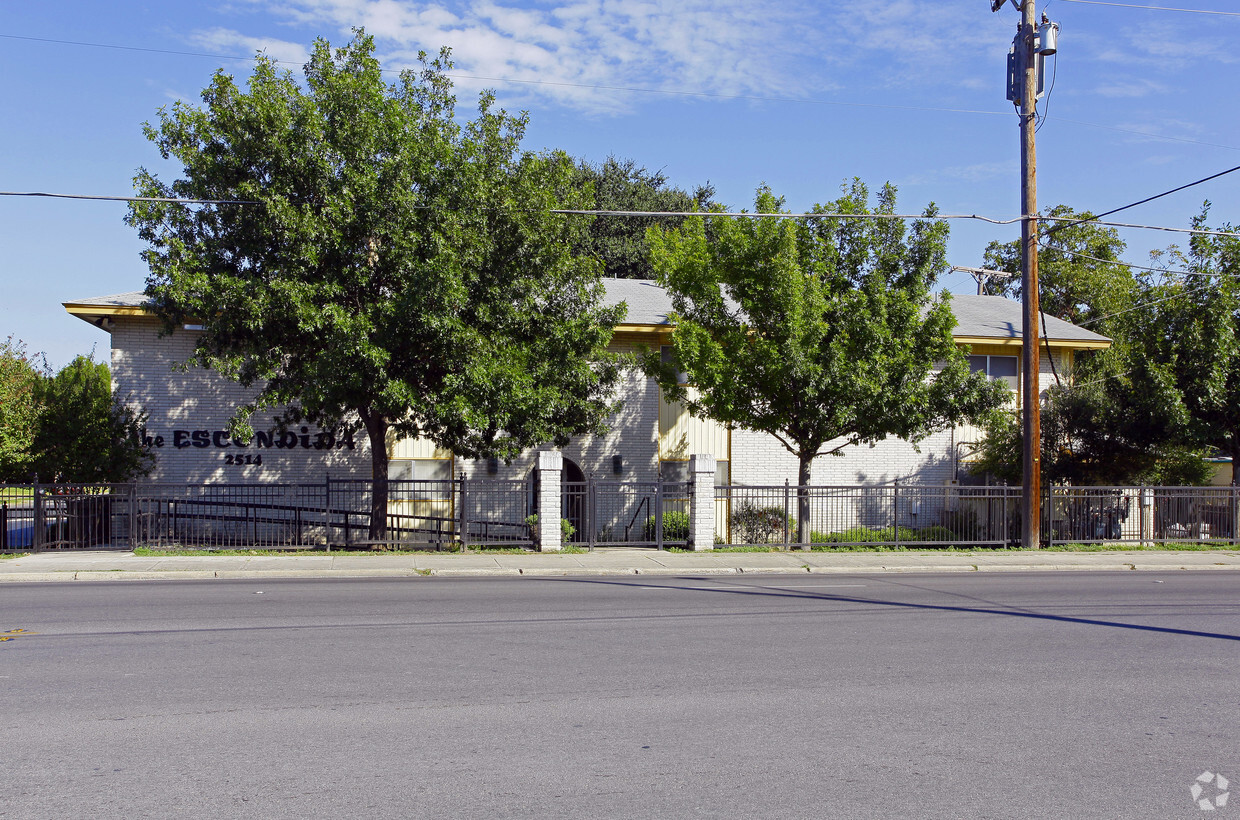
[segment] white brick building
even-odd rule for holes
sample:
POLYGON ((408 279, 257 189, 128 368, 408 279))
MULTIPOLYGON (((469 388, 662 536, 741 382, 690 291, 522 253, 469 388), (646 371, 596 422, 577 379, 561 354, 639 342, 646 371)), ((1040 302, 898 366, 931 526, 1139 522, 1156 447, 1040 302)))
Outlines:
MULTIPOLYGON (((145 295, 136 292, 65 303, 68 312, 111 333, 111 363, 114 392, 149 413, 148 437, 156 455, 156 468, 149 480, 171 482, 321 482, 329 474, 334 478, 369 477, 370 463, 366 435, 297 427, 281 435, 254 422, 259 435, 244 447, 227 435, 228 418, 248 397, 244 389, 212 372, 178 367, 192 351, 195 330, 192 325, 162 337, 158 321, 144 308, 145 295)), ((717 462, 717 482, 753 485, 796 483, 797 461, 774 438, 689 417, 682 407, 664 401, 656 383, 638 372, 624 374, 618 391, 625 402, 605 437, 581 437, 562 449, 566 482, 592 477, 647 481, 657 476, 685 480, 690 456, 709 453, 717 462)), ((819 485, 879 484, 899 480, 942 482, 959 478, 968 444, 977 440, 977 430, 963 427, 936 433, 916 446, 897 439, 847 448, 843 457, 823 457, 813 464, 813 483, 819 485)), ((1018 385, 1021 350, 1020 304, 999 297, 953 296, 957 343, 968 346, 976 367, 1018 385)), ((616 328, 612 350, 656 349, 670 339, 670 297, 655 283, 642 280, 606 280, 607 301, 628 303, 628 318, 616 328)), ((424 441, 395 441, 392 446, 392 475, 396 478, 450 478, 466 473, 472 477, 523 478, 529 476, 537 454, 530 452, 510 464, 458 459, 424 441)), ((1109 339, 1047 316, 1047 342, 1060 378, 1070 378, 1074 351, 1107 347, 1109 339)), ((1050 359, 1044 347, 1038 377, 1042 390, 1054 382, 1050 359)))

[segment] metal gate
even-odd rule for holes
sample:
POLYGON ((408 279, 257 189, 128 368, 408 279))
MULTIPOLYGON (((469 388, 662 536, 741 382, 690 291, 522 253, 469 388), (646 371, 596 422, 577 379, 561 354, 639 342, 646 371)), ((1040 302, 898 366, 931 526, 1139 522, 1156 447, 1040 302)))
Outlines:
POLYGON ((599 547, 643 547, 660 549, 687 546, 692 500, 689 482, 632 482, 588 479, 584 482, 566 482, 562 484, 562 523, 565 544, 592 549, 599 547))

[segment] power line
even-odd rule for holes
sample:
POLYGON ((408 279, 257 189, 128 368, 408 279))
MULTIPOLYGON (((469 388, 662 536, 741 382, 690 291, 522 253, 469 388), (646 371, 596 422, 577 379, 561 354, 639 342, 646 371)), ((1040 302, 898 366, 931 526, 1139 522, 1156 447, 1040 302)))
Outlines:
POLYGON ((113 196, 53 193, 47 192, 18 192, 0 191, 0 196, 33 197, 107 201, 200 204, 245 205, 257 205, 263 203, 247 200, 225 200, 182 198, 169 198, 126 196, 113 196))
MULTIPOLYGON (((687 218, 692 217, 719 217, 753 219, 869 219, 892 220, 976 220, 997 225, 1007 225, 1022 222, 1027 217, 996 218, 975 214, 896 214, 818 213, 812 212, 790 213, 719 212, 713 211, 636 211, 581 209, 548 209, 548 214, 652 218, 657 217, 687 218)), ((82 200, 200 204, 259 205, 260 201, 148 197, 0 191, 0 196, 57 198, 82 200)), ((1222 231, 1088 220, 1092 224, 1115 227, 1240 238, 1240 232, 1222 231)), ((1082 220, 1066 218, 1040 216, 1035 218, 1045 221, 1068 221, 1079 224, 1082 220)), ((436 209, 437 206, 416 205, 408 207, 424 210, 436 209)))
POLYGON ((1062 0, 1064 2, 1119 7, 1125 8, 1192 13, 1225 16, 1233 16, 1240 17, 1240 12, 1229 12, 1208 10, 1153 6, 1114 2, 1110 2, 1102 0, 1062 0))
MULTIPOLYGON (((1212 283, 1193 288, 1188 288, 1166 297, 1139 303, 1123 310, 1097 317, 1081 322, 1074 323, 1078 327, 1083 327, 1110 318, 1158 304, 1193 293, 1201 292, 1210 289, 1215 286, 1212 283)), ((1236 278, 1238 274, 1230 274, 1221 273, 1217 274, 1211 274, 1219 277, 1236 278)))
POLYGON ((1240 165, 1226 170, 1143 199, 1102 213, 1090 218, 1066 224, 1059 224, 1047 230, 1044 235, 1048 237, 1058 231, 1076 224, 1092 223, 1105 224, 1097 221, 1102 218, 1152 201, 1240 170, 1240 165))
MULTIPOLYGON (((1212 276, 1220 274, 1196 271, 1186 271, 1137 265, 1116 260, 1109 260, 1061 248, 1052 248, 1056 252, 1063 253, 1068 255, 1106 264, 1112 264, 1127 268, 1166 274, 1190 276, 1212 276)), ((1041 245, 1042 251, 1052 250, 1050 245, 1041 245)))
MULTIPOLYGON (((1095 220, 1085 220, 1090 224, 1094 224, 1107 227, 1115 227, 1201 235, 1235 237, 1240 238, 1240 232, 1189 228, 1178 228, 1163 226, 1156 226, 1095 220)), ((1042 216, 1038 216, 1037 218, 1043 221, 1065 221, 1080 224, 1082 220, 1076 219, 1042 216)), ((1050 231, 1045 232, 1048 236, 1050 231)))

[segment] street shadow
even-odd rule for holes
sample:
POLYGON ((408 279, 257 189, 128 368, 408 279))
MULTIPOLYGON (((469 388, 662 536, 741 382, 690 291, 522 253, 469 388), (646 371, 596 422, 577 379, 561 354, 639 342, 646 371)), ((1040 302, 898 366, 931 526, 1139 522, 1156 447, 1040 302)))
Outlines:
MULTIPOLYGON (((591 584, 630 587, 647 587, 655 585, 697 593, 802 599, 814 601, 866 605, 904 610, 992 615, 1064 623, 1233 641, 1240 641, 1240 635, 1118 622, 1100 619, 1050 614, 1022 608, 1007 608, 1003 605, 981 599, 975 605, 953 604, 934 604, 893 601, 854 595, 800 591, 774 588, 736 587, 706 588, 684 585, 688 582, 724 584, 731 580, 709 575, 705 576, 677 576, 678 583, 661 583, 662 579, 626 580, 616 579, 568 577, 539 579, 561 583, 591 584)), ((927 591, 942 592, 906 584, 894 584, 927 591)), ((855 576, 832 576, 839 578, 855 576)))

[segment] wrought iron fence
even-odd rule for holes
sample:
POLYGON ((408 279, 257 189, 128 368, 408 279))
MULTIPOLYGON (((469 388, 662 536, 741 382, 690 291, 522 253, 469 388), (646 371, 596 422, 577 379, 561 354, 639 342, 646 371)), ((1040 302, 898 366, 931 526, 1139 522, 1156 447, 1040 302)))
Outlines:
POLYGON ((507 546, 532 547, 534 542, 532 515, 535 509, 534 484, 531 480, 462 480, 459 485, 459 500, 460 542, 463 547, 507 546))
POLYGON ((591 549, 600 546, 653 546, 657 548, 684 546, 688 544, 691 500, 689 482, 628 482, 608 480, 588 480, 584 482, 566 482, 562 484, 562 520, 566 543, 591 549))
MULTIPOLYGON (((716 541, 723 545, 821 546, 964 547, 998 547, 1019 545, 1022 531, 1023 509, 1020 487, 894 484, 877 486, 721 486, 716 488, 716 541), (808 539, 801 544, 798 529, 802 508, 807 509, 808 539)), ((1145 545, 1193 541, 1235 545, 1240 538, 1240 487, 1046 487, 1041 505, 1043 545, 1107 543, 1145 545)))
MULTIPOLYGON (((391 480, 384 539, 370 539, 372 489, 370 480, 330 479, 321 484, 114 484, 0 485, 0 551, 153 546, 262 548, 380 546, 432 549, 534 545, 535 486, 532 482, 461 478, 449 480, 391 480)), ((715 486, 714 529, 716 545, 961 547, 1018 545, 1023 513, 1019 487, 893 484, 877 486, 715 486), (801 545, 798 524, 804 516, 808 538, 801 545)), ((1074 543, 1158 544, 1190 541, 1234 545, 1240 542, 1240 487, 1050 487, 1041 502, 1043 544, 1074 543)), ((561 484, 561 511, 566 544, 582 546, 682 546, 688 543, 693 500, 690 483, 598 481, 561 484)))
POLYGON ((1043 537, 1050 543, 1098 543, 1107 542, 1138 543, 1215 542, 1233 545, 1237 543, 1240 488, 1231 487, 1054 487, 1043 507, 1043 537))
POLYGON ((159 547, 210 548, 311 548, 395 546, 438 549, 499 544, 530 546, 532 542, 527 521, 528 483, 461 479, 432 481, 390 480, 384 539, 370 539, 372 481, 331 478, 320 484, 223 484, 179 485, 146 483, 81 485, 56 484, 0 485, 0 551, 59 549, 159 547))
POLYGON ((844 546, 879 545, 894 546, 1003 545, 1018 537, 1021 506, 1019 489, 1004 487, 961 488, 954 485, 890 485, 872 486, 719 486, 715 488, 715 526, 717 542, 726 545, 764 545, 801 546, 799 521, 807 520, 807 544, 844 546))

